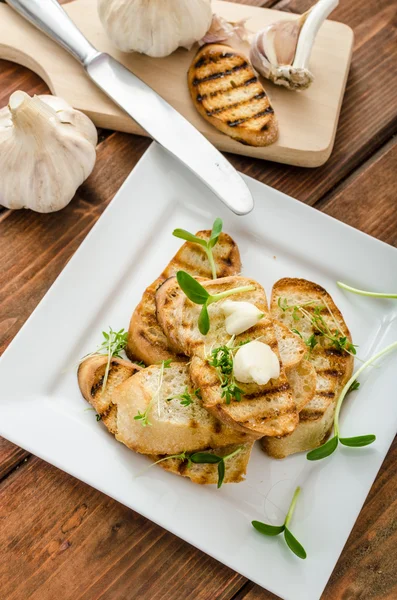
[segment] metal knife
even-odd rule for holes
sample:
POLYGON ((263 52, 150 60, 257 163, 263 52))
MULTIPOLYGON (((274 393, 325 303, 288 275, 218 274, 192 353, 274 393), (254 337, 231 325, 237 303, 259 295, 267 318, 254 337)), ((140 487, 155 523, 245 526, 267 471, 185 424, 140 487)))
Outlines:
POLYGON ((216 194, 225 205, 238 215, 248 214, 253 208, 254 204, 251 193, 240 175, 218 150, 192 125, 157 93, 145 83, 108 54, 99 52, 88 41, 74 24, 56 0, 5 0, 9 5, 30 22, 59 44, 79 61, 95 84, 138 123, 149 135, 183 163, 216 194))

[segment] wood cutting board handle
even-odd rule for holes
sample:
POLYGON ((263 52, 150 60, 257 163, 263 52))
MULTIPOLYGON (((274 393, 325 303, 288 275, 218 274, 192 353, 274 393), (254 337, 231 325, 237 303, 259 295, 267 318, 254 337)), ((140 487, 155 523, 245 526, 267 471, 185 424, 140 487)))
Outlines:
POLYGON ((27 20, 56 42, 66 50, 80 62, 84 65, 98 54, 97 50, 90 44, 66 13, 60 5, 57 0, 6 0, 8 4, 27 20))

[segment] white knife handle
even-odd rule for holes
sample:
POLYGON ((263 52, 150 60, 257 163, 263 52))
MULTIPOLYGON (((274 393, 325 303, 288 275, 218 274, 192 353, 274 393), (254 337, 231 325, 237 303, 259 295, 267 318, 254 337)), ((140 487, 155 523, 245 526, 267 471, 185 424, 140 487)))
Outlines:
POLYGON ((80 31, 74 24, 63 9, 56 0, 6 0, 7 3, 26 19, 42 31, 65 49, 84 65, 92 59, 98 52, 88 41, 80 31))

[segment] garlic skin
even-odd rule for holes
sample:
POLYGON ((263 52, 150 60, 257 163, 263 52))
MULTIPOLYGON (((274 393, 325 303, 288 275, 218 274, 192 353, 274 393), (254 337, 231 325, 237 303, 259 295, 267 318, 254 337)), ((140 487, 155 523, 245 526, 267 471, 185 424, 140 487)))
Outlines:
POLYGON ((238 301, 226 300, 221 306, 223 313, 226 318, 225 321, 225 326, 226 330, 229 335, 238 335, 246 331, 255 325, 264 315, 254 304, 243 301, 238 301))
POLYGON ((236 353, 233 362, 233 371, 235 379, 242 383, 255 383, 259 385, 265 385, 272 379, 277 379, 280 375, 280 365, 278 357, 272 350, 269 345, 259 341, 252 341, 240 347, 236 353))
POLYGON ((211 0, 98 0, 98 10, 100 19, 108 36, 117 48, 125 52, 131 52, 136 51, 152 57, 166 57, 181 46, 189 49, 193 44, 204 36, 210 27, 212 19, 211 0))
POLYGON ((0 110, 0 205, 13 209, 28 208, 41 213, 53 212, 64 208, 73 197, 77 189, 90 174, 95 164, 96 156, 97 131, 90 119, 82 113, 73 109, 67 102, 60 98, 48 95, 31 97, 23 91, 17 91, 11 95, 8 106, 0 110))
POLYGON ((310 57, 316 36, 323 22, 335 8, 339 4, 339 0, 319 0, 313 7, 301 15, 289 20, 275 22, 256 34, 251 45, 250 54, 250 59, 254 68, 262 75, 276 84, 290 89, 299 91, 307 89, 315 79, 309 68, 310 57))

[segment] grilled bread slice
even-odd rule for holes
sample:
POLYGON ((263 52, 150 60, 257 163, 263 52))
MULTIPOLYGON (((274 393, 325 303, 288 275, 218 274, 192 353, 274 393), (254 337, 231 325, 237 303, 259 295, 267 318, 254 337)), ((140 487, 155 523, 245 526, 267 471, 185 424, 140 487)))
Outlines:
POLYGON ((111 362, 107 381, 105 389, 102 390, 104 376, 108 358, 103 355, 95 355, 88 358, 81 363, 78 370, 78 381, 81 392, 83 396, 93 407, 101 418, 102 421, 111 433, 115 434, 117 430, 117 408, 112 400, 115 388, 136 373, 142 368, 130 362, 117 358, 113 358, 111 362))
POLYGON ((193 102, 200 115, 219 130, 237 141, 253 146, 266 146, 276 141, 278 137, 278 127, 276 118, 269 99, 247 58, 239 52, 228 46, 219 44, 210 44, 202 47, 195 57, 188 73, 188 85, 193 102))
POLYGON ((283 458, 293 453, 306 451, 320 446, 327 438, 331 430, 336 402, 343 387, 352 374, 354 359, 346 351, 339 349, 314 326, 310 319, 295 311, 295 318, 293 309, 282 310, 281 306, 305 305, 305 310, 314 315, 316 309, 332 332, 337 330, 351 342, 351 336, 341 313, 326 290, 314 283, 305 280, 285 278, 279 281, 273 286, 271 309, 272 315, 289 327, 298 330, 305 340, 314 335, 317 343, 307 358, 316 371, 316 389, 314 397, 299 413, 299 425, 292 434, 281 438, 264 438, 261 443, 266 452, 276 458, 283 458))
MULTIPOLYGON (((161 276, 146 289, 139 304, 133 314, 130 322, 128 335, 127 354, 131 360, 139 360, 148 365, 158 363, 164 360, 171 359, 183 360, 183 356, 177 356, 178 352, 174 352, 162 330, 158 324, 156 316, 155 293, 164 280, 173 275, 180 269, 184 270, 195 276, 206 278, 211 278, 211 270, 204 250, 197 244, 186 242, 166 267, 161 276)), ((218 276, 222 277, 239 273, 241 269, 241 261, 237 245, 227 233, 221 233, 218 242, 213 249, 213 254, 218 276)), ((211 232, 206 230, 197 232, 196 235, 204 239, 209 239, 211 232)))
MULTIPOLYGON (((232 400, 228 405, 222 395, 218 372, 209 364, 207 357, 213 349, 227 344, 231 340, 225 329, 221 301, 209 305, 209 312, 211 324, 209 333, 204 337, 198 330, 198 319, 201 307, 192 303, 181 290, 175 278, 171 278, 160 287, 156 295, 157 316, 165 334, 180 351, 191 357, 190 374, 193 385, 201 390, 204 407, 221 421, 239 430, 249 432, 258 438, 264 435, 281 435, 292 432, 298 421, 298 414, 293 396, 284 369, 281 364, 280 377, 264 385, 237 383, 244 393, 240 402, 232 400)), ((232 299, 251 302, 263 312, 264 316, 256 325, 235 338, 235 345, 247 340, 259 339, 269 345, 279 357, 278 345, 272 319, 269 312, 265 293, 262 287, 254 280, 239 276, 200 282, 212 295, 241 286, 253 286, 253 291, 235 294, 232 299)))
POLYGON ((175 454, 205 449, 209 447, 215 448, 252 441, 252 436, 234 430, 215 419, 203 406, 201 400, 195 393, 190 382, 188 365, 174 362, 166 369, 157 365, 148 367, 130 378, 114 390, 112 401, 117 407, 117 425, 116 438, 130 448, 142 454, 175 454), (181 399, 175 396, 189 392, 191 401, 190 405, 181 405, 181 399), (143 414, 148 409, 149 426, 134 418, 139 414, 143 414))
MULTIPOLYGON (((253 446, 253 442, 249 442, 241 445, 232 445, 220 448, 211 448, 205 449, 205 452, 219 456, 225 456, 230 454, 238 448, 242 448, 239 453, 224 462, 226 465, 224 483, 237 483, 244 480, 251 452, 253 446)), ((175 458, 171 458, 158 463, 162 468, 173 473, 190 478, 194 483, 201 484, 217 484, 218 480, 218 464, 194 464, 188 465, 188 461, 175 458)), ((166 455, 154 455, 149 458, 156 461, 166 458, 166 455)))

